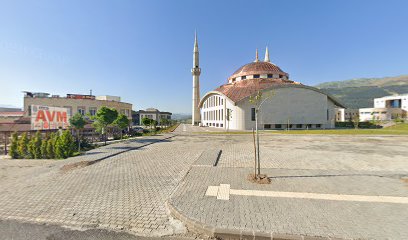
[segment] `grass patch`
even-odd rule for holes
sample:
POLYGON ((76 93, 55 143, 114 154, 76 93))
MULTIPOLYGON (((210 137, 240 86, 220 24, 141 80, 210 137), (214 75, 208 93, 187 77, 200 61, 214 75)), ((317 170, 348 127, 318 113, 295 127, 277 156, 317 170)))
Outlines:
POLYGON ((178 124, 173 125, 166 129, 162 130, 162 133, 166 133, 173 132, 180 124, 181 123, 176 123, 178 124))

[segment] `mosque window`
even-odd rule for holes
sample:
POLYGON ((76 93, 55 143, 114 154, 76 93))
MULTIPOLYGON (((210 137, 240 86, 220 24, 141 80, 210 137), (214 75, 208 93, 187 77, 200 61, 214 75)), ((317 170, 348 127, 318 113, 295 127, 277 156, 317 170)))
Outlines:
POLYGON ((302 124, 298 124, 297 123, 296 128, 302 128, 302 124))
POLYGON ((273 78, 273 74, 267 74, 267 78, 273 78))
POLYGON ((316 124, 316 128, 321 128, 321 124, 316 124))
POLYGON ((283 74, 282 76, 280 73, 279 78, 283 78, 283 74))
POLYGON ((255 108, 251 108, 251 120, 254 121, 255 121, 255 108))
POLYGON ((246 76, 242 76, 241 78, 242 80, 246 79, 246 76))
POLYGON ((260 78, 260 75, 259 74, 255 74, 254 76, 253 74, 253 78, 260 78))
POLYGON ((271 128, 271 124, 264 124, 264 128, 266 129, 270 129, 271 128))
POLYGON ((280 129, 282 128, 282 125, 280 124, 275 124, 275 128, 280 129))

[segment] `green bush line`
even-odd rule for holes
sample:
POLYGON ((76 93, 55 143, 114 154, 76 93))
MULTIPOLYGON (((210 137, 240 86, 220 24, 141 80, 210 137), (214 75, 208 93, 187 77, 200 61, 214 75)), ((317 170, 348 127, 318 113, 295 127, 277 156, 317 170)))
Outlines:
POLYGON ((38 130, 35 135, 28 138, 27 133, 23 133, 20 138, 19 138, 17 133, 13 133, 11 141, 10 149, 9 154, 11 158, 16 159, 63 159, 74 156, 76 150, 76 146, 74 138, 69 130, 66 130, 61 133, 52 133, 44 138, 38 130))

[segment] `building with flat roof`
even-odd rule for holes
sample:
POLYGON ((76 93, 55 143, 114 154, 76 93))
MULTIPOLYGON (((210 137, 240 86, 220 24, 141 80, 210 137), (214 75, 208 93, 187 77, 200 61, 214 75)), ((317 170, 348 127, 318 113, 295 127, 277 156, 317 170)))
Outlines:
POLYGON ((25 92, 24 101, 24 113, 27 117, 31 115, 31 105, 38 105, 52 107, 62 107, 68 109, 68 115, 71 116, 77 113, 81 113, 83 115, 90 114, 88 115, 94 116, 98 110, 100 108, 104 106, 116 109, 120 113, 126 115, 131 121, 132 117, 131 110, 132 112, 132 104, 120 101, 120 97, 112 96, 96 96, 92 95, 72 94, 67 94, 66 97, 61 97, 58 95, 51 95, 48 93, 41 93, 25 92))
POLYGON ((387 121, 397 119, 399 118, 404 119, 408 119, 408 94, 404 94, 400 95, 387 96, 383 97, 374 99, 374 108, 363 108, 359 109, 360 121, 368 121, 372 120, 387 121))
POLYGON ((24 113, 20 108, 7 108, 1 107, 0 110, 0 124, 11 123, 13 123, 23 117, 24 113))
POLYGON ((170 120, 172 115, 172 113, 170 112, 162 112, 157 109, 153 108, 148 108, 145 110, 140 110, 136 112, 134 112, 133 117, 133 124, 136 125, 142 125, 142 119, 144 118, 148 118, 157 121, 160 126, 162 119, 166 119, 170 120))
POLYGON ((352 121, 354 117, 359 115, 359 109, 340 108, 336 108, 336 122, 348 122, 352 121))

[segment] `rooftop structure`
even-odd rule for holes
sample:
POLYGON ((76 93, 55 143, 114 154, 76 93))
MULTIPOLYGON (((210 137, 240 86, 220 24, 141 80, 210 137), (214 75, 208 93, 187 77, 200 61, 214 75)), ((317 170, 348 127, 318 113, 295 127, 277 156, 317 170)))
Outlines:
POLYGON ((120 114, 124 114, 131 120, 131 116, 132 104, 123 102, 120 102, 121 98, 117 96, 95 96, 91 94, 87 95, 79 94, 67 94, 66 97, 61 97, 58 95, 52 95, 48 93, 41 93, 27 92, 26 90, 24 98, 24 109, 25 115, 30 116, 30 106, 34 105, 38 105, 52 107, 62 107, 68 109, 68 115, 71 116, 77 113, 84 115, 88 114, 92 116, 96 114, 97 110, 103 106, 110 107, 116 109, 120 114))
POLYGON ((134 125, 142 125, 142 119, 144 118, 148 118, 154 120, 156 120, 160 126, 162 119, 166 119, 170 120, 172 115, 172 113, 170 112, 162 112, 155 108, 148 108, 145 110, 140 110, 132 114, 133 122, 134 125))

